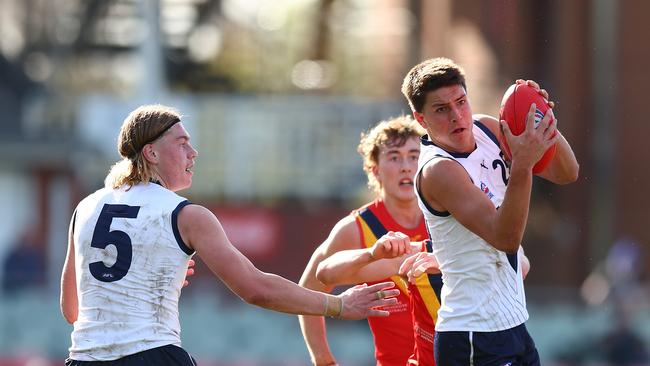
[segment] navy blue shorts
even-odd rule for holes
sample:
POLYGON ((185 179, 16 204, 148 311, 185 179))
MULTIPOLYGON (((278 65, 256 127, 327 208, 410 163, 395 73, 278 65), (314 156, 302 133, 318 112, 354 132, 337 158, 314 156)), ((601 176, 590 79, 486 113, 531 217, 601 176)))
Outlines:
POLYGON ((65 362, 65 366, 137 366, 141 365, 146 366, 197 366, 196 362, 183 348, 172 345, 167 345, 143 351, 114 360, 110 361, 77 361, 68 358, 65 362))
POLYGON ((536 366, 540 365, 539 356, 535 345, 524 324, 513 328, 495 332, 469 332, 463 331, 435 332, 434 353, 436 365, 443 366, 536 366))

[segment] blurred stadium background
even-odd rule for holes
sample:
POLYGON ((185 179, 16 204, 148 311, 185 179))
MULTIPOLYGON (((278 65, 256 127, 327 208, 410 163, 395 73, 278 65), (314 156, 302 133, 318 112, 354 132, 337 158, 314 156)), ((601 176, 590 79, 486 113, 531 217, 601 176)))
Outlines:
MULTIPOLYGON (((525 247, 534 267, 526 282, 531 318, 528 325, 546 365, 640 365, 648 363, 647 348, 650 341, 650 316, 647 293, 650 195, 645 192, 650 180, 647 116, 650 54, 648 45, 650 2, 597 0, 549 1, 481 0, 0 0, 0 283, 0 366, 59 366, 67 355, 70 328, 58 311, 58 283, 66 246, 66 232, 70 214, 80 198, 100 187, 110 164, 117 160, 116 136, 124 116, 137 105, 158 102, 178 107, 199 151, 193 187, 184 195, 211 208, 221 220, 233 242, 261 268, 297 281, 313 249, 321 242, 338 219, 370 198, 356 148, 360 132, 380 120, 410 111, 399 91, 402 78, 411 66, 426 58, 447 55, 466 67, 474 112, 497 114, 502 92, 517 78, 534 78, 552 93, 561 130, 572 144, 581 166, 580 181, 564 188, 536 182, 525 247)), ((307 365, 309 360, 295 317, 268 312, 241 303, 198 262, 197 273, 181 298, 182 343, 203 365, 224 366, 274 365, 307 365)), ((328 321, 334 351, 343 365, 373 365, 371 339, 365 322, 328 321)))

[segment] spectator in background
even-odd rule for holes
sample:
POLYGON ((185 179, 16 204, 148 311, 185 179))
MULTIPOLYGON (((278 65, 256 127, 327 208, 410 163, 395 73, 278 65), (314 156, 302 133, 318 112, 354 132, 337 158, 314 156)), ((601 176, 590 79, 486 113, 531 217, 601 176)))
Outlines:
POLYGON ((643 270, 644 254, 640 245, 630 237, 624 236, 614 242, 608 253, 605 262, 605 271, 611 287, 611 301, 613 302, 615 319, 612 323, 613 327, 603 338, 598 347, 603 353, 604 359, 611 365, 621 366, 646 365, 650 360, 644 341, 632 326, 631 319, 637 309, 645 303, 645 292, 641 285, 641 278, 643 270))
POLYGON ((644 341, 631 326, 630 321, 631 314, 630 310, 626 304, 616 300, 614 307, 615 317, 613 323, 613 327, 600 342, 596 349, 600 349, 603 354, 604 359, 610 366, 636 366, 647 365, 650 360, 644 341))
POLYGON ((645 311, 647 304, 647 294, 642 282, 642 277, 644 258, 643 246, 630 237, 622 236, 610 248, 606 257, 585 280, 582 286, 582 297, 588 305, 601 307, 600 311, 607 312, 612 308, 612 313, 606 325, 610 328, 601 333, 594 331, 576 337, 568 342, 559 350, 557 358, 563 361, 562 366, 579 366, 598 362, 611 366, 638 366, 650 364, 650 360, 646 342, 634 326, 633 318, 637 311, 645 311))
POLYGON ((605 262, 605 270, 613 291, 613 295, 620 298, 622 300, 637 296, 640 288, 643 269, 644 255, 642 248, 636 241, 629 237, 624 236, 616 240, 608 252, 605 262))
POLYGON ((36 234, 31 231, 25 231, 14 244, 5 257, 3 264, 3 276, 2 289, 5 294, 14 294, 29 289, 39 288, 45 285, 45 259, 42 246, 40 245, 36 234))

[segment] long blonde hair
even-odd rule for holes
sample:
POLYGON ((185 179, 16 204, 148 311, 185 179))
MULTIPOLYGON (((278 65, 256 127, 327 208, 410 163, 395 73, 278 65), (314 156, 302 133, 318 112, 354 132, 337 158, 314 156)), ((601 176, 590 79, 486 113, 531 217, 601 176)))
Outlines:
POLYGON ((368 181, 368 187, 378 194, 380 193, 381 185, 377 180, 372 170, 377 166, 380 149, 383 147, 399 147, 404 145, 409 138, 418 138, 425 134, 425 130, 410 116, 403 115, 392 119, 380 122, 375 126, 366 132, 361 134, 361 139, 359 144, 357 150, 363 159, 363 168, 367 175, 368 181))
POLYGON ((145 105, 137 108, 128 115, 122 124, 116 147, 122 159, 113 165, 105 180, 105 187, 117 188, 126 185, 130 187, 141 182, 148 182, 154 178, 154 174, 149 163, 145 158, 142 152, 144 146, 157 140, 176 123, 180 121, 181 115, 173 108, 161 105, 145 105))

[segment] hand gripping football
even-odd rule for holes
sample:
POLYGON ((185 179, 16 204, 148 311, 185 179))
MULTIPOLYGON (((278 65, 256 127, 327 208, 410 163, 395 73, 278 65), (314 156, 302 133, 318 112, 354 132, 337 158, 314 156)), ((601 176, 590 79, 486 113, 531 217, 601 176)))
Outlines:
MULTIPOLYGON (((526 118, 532 102, 536 104, 535 119, 535 127, 537 127, 549 108, 548 101, 534 88, 524 83, 518 83, 510 86, 504 94, 501 105, 499 118, 506 121, 513 135, 520 135, 525 130, 526 124, 526 118)), ((548 165, 552 159, 556 151, 556 145, 551 145, 537 163, 533 166, 533 174, 541 173, 548 165)), ((503 153, 509 161, 512 156, 505 137, 501 131, 499 131, 498 137, 503 153)))

